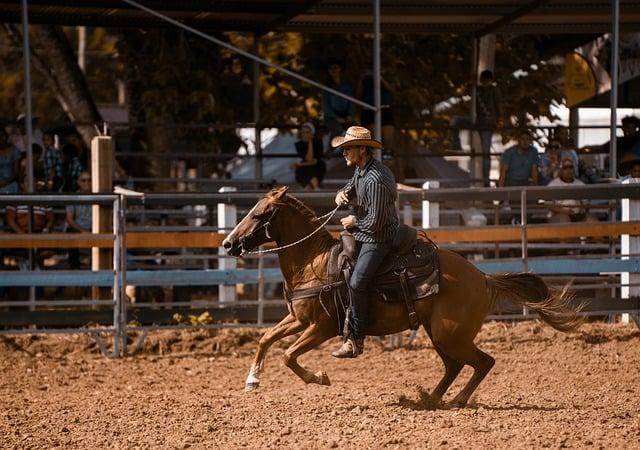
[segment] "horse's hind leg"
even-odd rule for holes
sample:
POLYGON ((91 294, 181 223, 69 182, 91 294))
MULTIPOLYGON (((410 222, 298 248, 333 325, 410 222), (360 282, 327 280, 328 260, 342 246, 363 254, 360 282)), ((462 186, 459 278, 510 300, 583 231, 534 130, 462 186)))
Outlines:
POLYGON ((260 340, 258 345, 258 349, 245 383, 245 391, 248 392, 256 389, 259 385, 259 376, 263 369, 264 361, 267 351, 273 343, 287 336, 289 336, 304 329, 305 325, 299 322, 293 315, 289 314, 280 322, 265 333, 260 340))
MULTIPOLYGON (((460 363, 454 359, 450 357, 443 351, 439 347, 434 345, 436 351, 441 358, 445 367, 445 372, 441 380, 431 394, 433 400, 440 402, 442 398, 455 379, 456 379, 465 364, 460 363)), ((423 325, 433 343, 433 338, 429 322, 423 323, 423 325)))
POLYGON ((450 345, 445 345, 441 347, 442 349, 449 357, 462 364, 467 364, 473 367, 474 371, 472 376, 464 387, 454 398, 451 402, 451 406, 461 407, 465 406, 473 393, 495 364, 495 359, 477 348, 472 342, 458 342, 452 341, 450 345))
POLYGON ((301 355, 316 347, 336 334, 328 331, 328 327, 323 327, 319 324, 312 324, 307 328, 294 344, 285 351, 285 364, 307 384, 312 383, 323 385, 331 385, 330 381, 325 372, 321 371, 315 374, 298 364, 297 358, 301 355))
POLYGON ((445 372, 441 380, 431 394, 433 399, 439 402, 453 382, 457 377, 463 368, 464 364, 458 362, 436 347, 436 351, 443 361, 445 368, 445 372))

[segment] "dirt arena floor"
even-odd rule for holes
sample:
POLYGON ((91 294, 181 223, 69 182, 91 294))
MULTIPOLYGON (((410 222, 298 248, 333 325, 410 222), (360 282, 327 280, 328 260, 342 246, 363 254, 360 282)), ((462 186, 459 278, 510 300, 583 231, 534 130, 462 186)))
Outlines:
MULTIPOLYGON (((633 326, 587 323, 579 332, 565 335, 535 321, 515 324, 487 323, 478 339, 479 346, 496 358, 497 364, 465 409, 425 408, 424 392, 433 388, 442 374, 442 364, 421 330, 413 348, 390 351, 368 338, 366 356, 350 361, 334 360, 328 352, 339 343, 336 339, 301 359, 309 368, 327 370, 333 386, 305 385, 281 363, 286 342, 273 347, 258 391, 246 394, 242 391, 259 330, 227 330, 216 332, 152 332, 141 354, 117 360, 101 356, 92 340, 85 336, 10 337, 0 340, 0 449, 63 448, 321 448, 640 448, 640 332, 633 326)), ((446 398, 452 398, 463 382, 458 381, 446 398)), ((461 377, 466 380, 471 372, 466 368, 461 377)))

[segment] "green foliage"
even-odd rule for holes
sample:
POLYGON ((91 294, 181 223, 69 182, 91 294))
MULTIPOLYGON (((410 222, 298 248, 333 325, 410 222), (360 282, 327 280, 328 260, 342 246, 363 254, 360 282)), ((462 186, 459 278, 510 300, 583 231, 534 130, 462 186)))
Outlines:
POLYGON ((188 315, 186 318, 180 314, 176 313, 172 316, 175 321, 180 324, 197 325, 205 325, 210 324, 214 322, 213 318, 208 311, 206 311, 199 315, 188 315))
MULTIPOLYGON (((126 80, 129 96, 130 120, 136 123, 157 124, 152 128, 135 130, 134 148, 151 152, 180 150, 214 153, 235 151, 241 143, 232 128, 167 127, 167 123, 190 124, 210 123, 231 124, 253 121, 253 61, 175 28, 145 30, 128 29, 122 30, 88 29, 86 77, 95 100, 102 103, 115 103, 117 98, 116 80, 126 80)), ((470 91, 472 38, 465 35, 417 35, 385 34, 381 42, 383 76, 394 88, 394 113, 397 126, 411 131, 410 135, 437 149, 447 134, 446 127, 451 115, 468 113, 468 101, 436 112, 435 105, 453 98, 461 98, 470 91)), ((532 37, 498 36, 495 75, 505 100, 505 107, 513 126, 520 125, 526 116, 553 119, 549 108, 553 102, 562 103, 562 88, 552 83, 560 77, 561 67, 542 62, 532 37)), ((364 71, 372 67, 372 35, 352 34, 343 35, 284 33, 272 32, 260 37, 257 52, 264 59, 323 83, 327 80, 327 60, 335 57, 346 63, 344 77, 356 84, 364 71)), ((260 122, 264 125, 297 124, 320 116, 320 90, 272 69, 263 67, 259 80, 261 93, 260 122)), ((0 69, 0 118, 13 119, 23 108, 22 54, 16 40, 5 28, 0 35, 0 69)), ((34 113, 52 122, 63 115, 52 90, 38 73, 33 71, 34 113)), ((223 33, 215 36, 249 52, 256 52, 253 34, 223 33)), ((78 36, 73 27, 65 30, 73 47, 78 36)))

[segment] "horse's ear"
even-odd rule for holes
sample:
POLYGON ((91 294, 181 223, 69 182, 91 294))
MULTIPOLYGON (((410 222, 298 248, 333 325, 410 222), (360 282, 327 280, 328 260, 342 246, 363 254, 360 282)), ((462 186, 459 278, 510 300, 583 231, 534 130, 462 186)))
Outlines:
POLYGON ((278 188, 274 188, 269 194, 273 199, 280 200, 288 191, 288 186, 283 186, 278 188))

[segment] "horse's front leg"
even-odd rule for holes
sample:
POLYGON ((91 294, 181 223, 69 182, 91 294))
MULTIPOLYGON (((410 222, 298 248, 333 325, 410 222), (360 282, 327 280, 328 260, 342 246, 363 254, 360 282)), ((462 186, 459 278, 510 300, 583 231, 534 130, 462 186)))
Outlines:
POLYGON ((273 343, 285 337, 303 330, 305 325, 301 323, 290 313, 280 322, 265 333, 260 340, 258 345, 258 349, 245 383, 245 392, 249 392, 259 387, 259 376, 263 369, 265 356, 268 350, 273 343))
POLYGON ((330 381, 325 372, 320 371, 315 374, 298 364, 297 359, 299 356, 316 347, 336 334, 330 331, 331 325, 319 323, 314 323, 309 326, 292 346, 287 349, 284 356, 285 364, 306 383, 314 383, 322 385, 331 385, 330 381))

